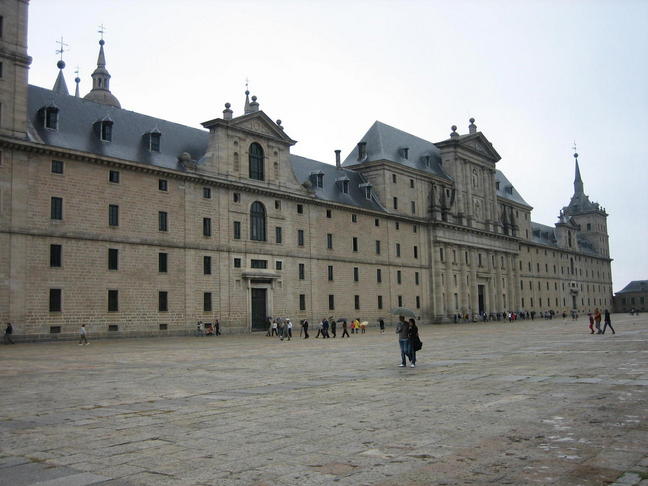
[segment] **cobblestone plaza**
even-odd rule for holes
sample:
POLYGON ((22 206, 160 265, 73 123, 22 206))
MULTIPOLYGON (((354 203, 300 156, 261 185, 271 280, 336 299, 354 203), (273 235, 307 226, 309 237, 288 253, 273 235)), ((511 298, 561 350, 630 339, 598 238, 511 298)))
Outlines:
POLYGON ((648 320, 643 316, 613 315, 617 335, 591 336, 585 322, 560 319, 421 327, 423 345, 416 368, 399 368, 398 342, 390 327, 383 336, 375 329, 348 339, 294 339, 288 343, 260 335, 151 339, 91 340, 87 347, 66 341, 1 347, 0 485, 35 485, 276 485, 585 484, 648 484, 648 435, 646 431, 648 396, 648 320))

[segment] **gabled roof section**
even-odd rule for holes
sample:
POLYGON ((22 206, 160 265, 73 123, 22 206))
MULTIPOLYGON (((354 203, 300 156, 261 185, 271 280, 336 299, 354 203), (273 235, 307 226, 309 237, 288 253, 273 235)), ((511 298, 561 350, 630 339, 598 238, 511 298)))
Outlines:
POLYGON ((365 188, 368 183, 360 173, 349 169, 341 168, 321 162, 291 154, 289 158, 295 176, 300 183, 310 182, 311 174, 323 173, 323 187, 319 187, 309 184, 311 191, 317 199, 354 206, 360 208, 384 212, 386 211, 377 201, 372 192, 371 199, 365 197, 365 188), (343 193, 336 181, 345 179, 349 179, 349 193, 343 193))
POLYGON ((209 137, 208 131, 193 128, 81 98, 56 93, 50 90, 34 86, 28 86, 28 113, 31 126, 32 140, 56 147, 78 151, 171 169, 184 170, 178 162, 179 156, 186 151, 193 160, 199 160, 205 154, 209 137), (38 109, 53 103, 59 108, 59 121, 57 130, 49 130, 45 129, 38 115, 38 109), (113 120, 112 141, 108 143, 99 140, 93 126, 96 121, 113 120), (156 128, 161 132, 161 152, 151 152, 141 136, 156 128))
POLYGON ((518 204, 523 205, 531 209, 532 208, 522 197, 512 184, 500 170, 496 170, 496 190, 497 196, 502 198, 507 199, 518 204))
POLYGON ((648 280, 640 280, 636 281, 632 281, 625 287, 620 291, 615 293, 618 294, 633 293, 644 292, 648 292, 648 280))
POLYGON ((451 178, 443 171, 441 164, 440 151, 437 146, 433 143, 383 123, 376 120, 361 140, 366 143, 366 155, 359 160, 359 149, 357 145, 342 163, 342 167, 351 167, 370 162, 381 161, 390 161, 411 168, 427 172, 433 175, 449 179, 451 178))
POLYGON ((530 222, 532 233, 530 239, 535 243, 557 247, 557 239, 555 233, 555 228, 553 227, 534 222, 530 222))
POLYGON ((484 157, 490 160, 494 163, 500 160, 502 158, 482 132, 470 133, 472 134, 459 135, 453 132, 453 136, 441 142, 435 144, 440 148, 442 148, 454 145, 469 150, 482 157, 484 157))
POLYGON ((260 134, 266 137, 289 145, 293 145, 297 143, 296 141, 287 136, 280 124, 274 122, 262 111, 258 111, 247 114, 228 120, 222 118, 218 118, 201 123, 203 127, 210 129, 217 126, 223 126, 232 127, 254 134, 260 134))

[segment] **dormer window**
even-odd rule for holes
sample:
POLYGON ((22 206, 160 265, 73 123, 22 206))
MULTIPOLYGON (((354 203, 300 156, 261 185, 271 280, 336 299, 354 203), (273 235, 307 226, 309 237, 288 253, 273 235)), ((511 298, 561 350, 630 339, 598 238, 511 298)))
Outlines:
POLYGON ((500 189, 500 181, 496 181, 496 190, 499 191, 500 189))
POLYGON ((343 180, 342 183, 342 192, 346 194, 350 193, 349 192, 349 180, 343 180))
POLYGON ((312 172, 310 175, 311 181, 315 187, 322 188, 323 188, 323 183, 324 173, 321 171, 317 172, 312 172))
POLYGON ((408 158, 409 152, 409 148, 407 147, 401 147, 400 150, 402 158, 407 160, 408 158))
POLYGON ((58 117, 59 109, 53 106, 45 107, 44 118, 44 124, 45 128, 53 130, 58 130, 58 117))
POLYGON ((363 191, 364 195, 367 200, 371 200, 371 193, 372 185, 367 183, 359 184, 359 188, 363 191))
POLYGON ((154 130, 151 132, 149 132, 148 137, 149 147, 149 151, 154 152, 160 152, 161 138, 161 134, 158 130, 154 130))
POLYGON ((113 122, 107 115, 104 119, 100 120, 95 123, 95 129, 98 137, 101 141, 110 142, 112 141, 112 134, 113 122))

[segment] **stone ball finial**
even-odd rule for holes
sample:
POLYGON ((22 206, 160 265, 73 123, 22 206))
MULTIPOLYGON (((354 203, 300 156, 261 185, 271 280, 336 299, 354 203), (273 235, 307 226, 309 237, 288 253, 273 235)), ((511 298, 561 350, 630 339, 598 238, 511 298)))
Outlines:
POLYGON ((102 39, 101 40, 100 38, 99 43, 102 47, 105 43, 106 42, 102 39))
POLYGON ((253 95, 251 98, 254 103, 257 99, 257 96, 253 95))
POLYGON ((226 104, 225 102, 225 107, 226 109, 230 109, 231 105, 228 101, 226 104))
POLYGON ((59 60, 57 63, 57 67, 60 69, 64 69, 66 65, 64 61, 63 60, 59 60))
POLYGON ((76 83, 80 83, 81 79, 77 76, 77 78, 76 76, 74 80, 75 82, 76 83))
POLYGON ((281 119, 277 119, 276 121, 277 125, 281 126, 282 122, 281 119))
POLYGON ((456 133, 457 127, 456 125, 452 125, 451 128, 451 129, 454 133, 455 131, 456 133))
POLYGON ((473 123, 474 125, 475 119, 471 117, 469 120, 469 121, 472 125, 473 123))
POLYGON ((248 91, 246 88, 245 93, 246 96, 250 94, 249 89, 248 91))
POLYGON ((574 153, 574 158, 578 158, 578 153, 574 153))

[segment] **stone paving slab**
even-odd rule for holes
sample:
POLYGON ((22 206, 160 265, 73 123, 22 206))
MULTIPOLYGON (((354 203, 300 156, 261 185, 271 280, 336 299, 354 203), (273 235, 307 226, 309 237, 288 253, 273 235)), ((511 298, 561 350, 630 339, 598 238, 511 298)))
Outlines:
POLYGON ((424 346, 415 368, 399 368, 398 344, 394 333, 355 335, 350 339, 318 339, 283 341, 258 335, 91 341, 91 346, 77 346, 73 343, 36 343, 0 347, 0 485, 22 486, 249 485, 383 485, 544 484, 563 485, 644 484, 648 479, 648 320, 643 317, 614 315, 616 335, 591 336, 585 322, 555 320, 526 322, 428 326, 420 330, 424 346))

